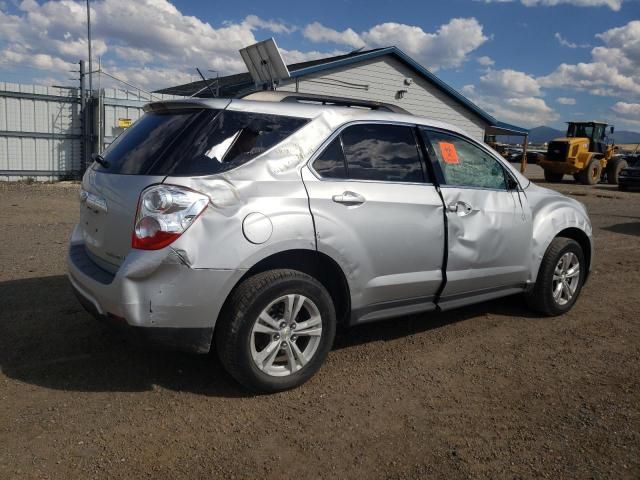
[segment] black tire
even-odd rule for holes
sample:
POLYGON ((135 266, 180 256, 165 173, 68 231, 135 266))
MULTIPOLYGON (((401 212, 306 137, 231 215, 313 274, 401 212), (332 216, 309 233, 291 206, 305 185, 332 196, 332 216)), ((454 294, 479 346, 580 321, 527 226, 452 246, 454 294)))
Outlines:
POLYGON ((629 189, 627 185, 624 185, 618 184, 618 189, 621 191, 628 191, 629 189))
POLYGON ((586 168, 577 174, 578 180, 581 183, 585 185, 593 185, 597 184, 600 180, 602 172, 602 168, 598 159, 592 159, 588 164, 586 168))
POLYGON ((297 270, 279 269, 256 274, 242 282, 234 291, 225 305, 215 332, 215 339, 218 355, 227 372, 246 388, 255 392, 270 393, 298 387, 311 378, 323 364, 332 346, 336 328, 336 315, 331 297, 322 284, 314 278, 297 270), (276 299, 286 294, 301 294, 311 300, 319 310, 322 323, 322 332, 318 347, 308 363, 292 374, 280 377, 267 374, 256 366, 251 353, 252 329, 258 317, 265 308, 276 299))
POLYGON ((525 298, 529 307, 534 310, 547 316, 555 316, 563 314, 570 310, 573 306, 578 298, 582 288, 588 267, 586 264, 584 254, 580 245, 575 241, 571 239, 562 237, 556 237, 551 243, 547 249, 541 263, 535 285, 530 291, 525 294, 525 298), (580 265, 579 280, 575 291, 570 301, 562 305, 555 300, 553 294, 553 278, 555 269, 559 262, 562 256, 569 252, 574 253, 577 257, 580 265))
POLYGON ((561 182, 564 176, 564 174, 560 173, 556 173, 546 169, 544 171, 544 175, 545 181, 552 183, 557 183, 561 182))
POLYGON ((619 174, 621 170, 628 167, 628 164, 626 160, 622 158, 617 158, 610 160, 607 164, 606 171, 608 184, 617 185, 619 181, 619 174))

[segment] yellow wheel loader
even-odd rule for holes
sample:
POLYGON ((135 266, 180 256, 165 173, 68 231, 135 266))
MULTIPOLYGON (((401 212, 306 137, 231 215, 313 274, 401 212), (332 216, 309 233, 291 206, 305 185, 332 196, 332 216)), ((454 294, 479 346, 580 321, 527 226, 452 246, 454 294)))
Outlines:
MULTIPOLYGON (((607 127, 606 123, 592 121, 590 122, 568 122, 566 137, 555 139, 549 143, 546 155, 539 161, 539 165, 544 169, 545 180, 549 182, 560 182, 565 174, 573 175, 575 181, 587 185, 593 185, 606 177, 607 182, 611 184, 618 184, 619 172, 628 165, 623 158, 613 158, 618 147, 611 143, 607 142, 606 135, 607 127)), ((615 131, 612 125, 609 129, 611 134, 615 131)))

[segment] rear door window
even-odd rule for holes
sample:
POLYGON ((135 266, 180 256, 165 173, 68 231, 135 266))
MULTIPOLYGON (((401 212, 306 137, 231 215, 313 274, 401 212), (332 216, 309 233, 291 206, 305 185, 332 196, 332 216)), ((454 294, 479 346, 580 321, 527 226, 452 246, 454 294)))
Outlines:
POLYGON ((371 180, 391 182, 425 182, 422 160, 412 127, 399 125, 377 124, 359 124, 345 128, 325 149, 316 159, 313 164, 314 170, 324 178, 338 178, 358 180, 371 180))
POLYGON ((349 179, 364 180, 374 180, 396 182, 424 182, 424 176, 418 149, 413 132, 411 127, 398 125, 378 124, 358 124, 346 128, 341 134, 342 142, 347 165, 347 171, 349 179))
POLYGON ((246 112, 222 111, 207 109, 190 110, 165 113, 147 113, 108 148, 104 155, 108 168, 97 165, 96 169, 110 173, 189 176, 211 175, 233 169, 260 155, 289 136, 306 123, 308 119, 246 112))

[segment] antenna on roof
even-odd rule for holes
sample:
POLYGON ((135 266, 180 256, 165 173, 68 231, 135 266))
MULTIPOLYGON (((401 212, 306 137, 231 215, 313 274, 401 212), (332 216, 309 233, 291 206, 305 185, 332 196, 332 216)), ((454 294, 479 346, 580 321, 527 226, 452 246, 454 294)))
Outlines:
MULTIPOLYGON (((197 66, 196 69, 203 81, 205 82, 206 86, 205 88, 208 88, 214 98, 216 97, 216 96, 211 86, 207 81, 204 76, 201 72, 197 66)), ((197 92, 195 93, 200 93, 200 92, 205 89, 203 88, 197 92)))
POLYGON ((287 67, 273 38, 268 39, 238 50, 256 86, 262 86, 263 89, 275 90, 280 80, 290 78, 290 74, 287 67))
POLYGON ((366 46, 361 46, 363 47, 360 47, 351 51, 350 53, 349 51, 350 54, 357 53, 361 52, 365 47, 366 46))

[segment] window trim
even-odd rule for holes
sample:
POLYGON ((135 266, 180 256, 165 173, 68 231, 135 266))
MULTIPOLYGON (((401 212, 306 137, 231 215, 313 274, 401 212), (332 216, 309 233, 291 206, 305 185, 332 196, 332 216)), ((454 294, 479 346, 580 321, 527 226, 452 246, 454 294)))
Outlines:
POLYGON ((418 139, 415 130, 419 125, 410 122, 375 120, 355 120, 340 125, 318 148, 309 159, 306 165, 311 172, 319 181, 372 183, 381 184, 406 185, 435 185, 433 179, 426 180, 428 174, 431 178, 431 174, 426 164, 429 158, 422 150, 422 146, 418 143, 418 139), (315 161, 334 140, 338 135, 345 165, 345 170, 348 176, 348 162, 345 155, 343 142, 341 134, 345 129, 355 125, 391 125, 409 127, 416 143, 416 147, 424 179, 422 182, 415 182, 380 180, 359 179, 345 178, 344 179, 338 178, 323 177, 317 172, 313 166, 315 161))
POLYGON ((498 158, 484 145, 474 139, 465 136, 459 133, 441 128, 424 125, 418 125, 419 132, 425 144, 426 151, 425 154, 430 160, 436 175, 439 188, 453 188, 483 190, 501 192, 525 192, 517 177, 513 176, 502 160, 498 158), (483 151, 498 163, 502 170, 505 182, 505 189, 501 189, 485 187, 460 185, 452 185, 447 183, 445 177, 438 159, 433 157, 429 151, 429 146, 435 153, 435 148, 428 131, 445 134, 462 140, 467 142, 483 151), (508 177, 512 177, 518 187, 515 189, 509 189, 508 177))

